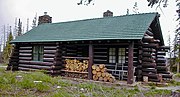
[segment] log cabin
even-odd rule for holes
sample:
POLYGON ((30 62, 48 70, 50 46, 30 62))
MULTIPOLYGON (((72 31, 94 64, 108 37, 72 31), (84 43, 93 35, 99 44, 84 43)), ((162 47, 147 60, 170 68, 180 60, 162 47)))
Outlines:
POLYGON ((105 64, 107 71, 120 80, 126 80, 128 84, 132 84, 135 80, 138 81, 142 81, 144 76, 148 77, 148 80, 157 82, 168 79, 172 77, 166 66, 166 62, 165 55, 169 48, 170 47, 165 46, 162 33, 159 19, 160 15, 157 13, 147 13, 137 14, 118 16, 113 16, 112 12, 108 10, 108 11, 103 14, 105 16, 102 18, 97 18, 81 20, 64 22, 56 23, 51 23, 51 17, 46 14, 38 18, 43 21, 35 28, 29 31, 23 35, 18 37, 11 42, 14 46, 13 52, 9 61, 9 65, 7 69, 15 71, 16 70, 37 70, 41 69, 46 70, 51 74, 54 74, 66 76, 66 74, 73 73, 82 78, 93 79, 92 70, 92 64, 105 64), (87 59, 88 63, 87 71, 79 72, 73 71, 69 71, 65 70, 65 59, 70 59, 82 61, 87 59))

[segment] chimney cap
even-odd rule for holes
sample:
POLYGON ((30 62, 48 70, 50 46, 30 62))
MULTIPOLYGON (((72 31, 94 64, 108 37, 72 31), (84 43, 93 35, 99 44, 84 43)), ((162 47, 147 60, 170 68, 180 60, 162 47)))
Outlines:
POLYGON ((109 17, 113 16, 113 12, 112 12, 109 10, 107 10, 107 11, 103 13, 103 17, 109 17))
POLYGON ((44 15, 47 15, 47 12, 44 12, 44 15))

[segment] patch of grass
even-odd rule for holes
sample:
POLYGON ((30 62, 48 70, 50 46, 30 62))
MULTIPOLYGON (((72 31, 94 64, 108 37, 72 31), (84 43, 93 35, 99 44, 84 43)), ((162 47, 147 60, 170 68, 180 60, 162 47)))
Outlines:
POLYGON ((180 78, 180 73, 176 73, 178 74, 175 74, 175 77, 180 78))
POLYGON ((0 91, 12 91, 13 90, 13 86, 9 84, 1 84, 0 87, 0 91))
MULTIPOLYGON (((139 89, 137 86, 133 87, 123 88, 120 86, 109 84, 98 83, 86 81, 81 82, 79 81, 75 81, 63 78, 59 76, 57 77, 52 77, 48 75, 43 73, 43 71, 35 72, 14 72, 2 70, 0 70, 0 96, 13 96, 20 97, 24 96, 35 97, 39 96, 56 97, 133 97, 139 95, 141 91, 139 89), (23 76, 19 78, 17 76, 23 76), (58 86, 59 88, 56 87, 58 86)), ((142 90, 143 94, 146 93, 146 95, 153 95, 167 93, 168 95, 169 91, 167 90, 155 90, 155 88, 153 88, 148 91, 149 92, 142 90)), ((155 85, 153 84, 152 84, 152 88, 155 85)), ((174 83, 176 82, 171 82, 174 83)))
POLYGON ((97 85, 93 83, 81 83, 77 85, 79 88, 90 89, 88 90, 93 90, 97 85))
POLYGON ((25 89, 29 89, 35 87, 35 85, 33 81, 34 80, 28 79, 23 79, 22 81, 18 82, 19 87, 25 89))
POLYGON ((171 80, 169 83, 170 87, 171 85, 174 86, 180 86, 180 82, 174 81, 176 80, 171 80))
POLYGON ((139 87, 134 87, 134 89, 128 89, 124 88, 123 90, 125 95, 124 96, 128 97, 132 97, 140 92, 141 91, 137 88, 139 87))
POLYGON ((34 72, 30 73, 24 74, 23 73, 22 80, 18 81, 18 84, 20 88, 26 89, 30 89, 34 88, 33 89, 41 92, 48 91, 50 90, 50 86, 51 88, 55 82, 52 77, 49 77, 51 76, 45 74, 41 72, 34 72), (39 82, 33 82, 35 81, 41 81, 39 82))
POLYGON ((149 86, 156 87, 156 83, 152 82, 148 83, 149 86))
POLYGON ((150 97, 148 96, 153 97, 156 95, 167 95, 171 94, 171 91, 169 90, 162 90, 153 89, 149 90, 149 91, 145 93, 145 96, 150 97))
POLYGON ((151 86, 150 89, 156 89, 156 86, 151 86))
POLYGON ((47 83, 37 83, 36 82, 35 87, 37 90, 37 91, 44 92, 51 90, 51 85, 47 83))
POLYGON ((66 80, 57 80, 56 85, 63 87, 68 87, 72 86, 72 83, 70 81, 66 80))
POLYGON ((0 62, 0 66, 7 66, 8 64, 3 63, 1 64, 0 62))
POLYGON ((47 96, 48 97, 72 97, 72 95, 64 89, 59 89, 59 90, 54 92, 47 96))
POLYGON ((7 84, 5 85, 11 84, 15 84, 16 82, 16 81, 15 77, 16 73, 10 72, 2 72, 0 76, 0 85, 7 84))
POLYGON ((179 90, 175 90, 180 93, 180 89, 179 90))

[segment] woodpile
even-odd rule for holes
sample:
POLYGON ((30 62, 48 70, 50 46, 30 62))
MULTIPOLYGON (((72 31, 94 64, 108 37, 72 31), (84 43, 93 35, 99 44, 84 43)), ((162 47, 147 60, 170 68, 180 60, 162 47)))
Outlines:
POLYGON ((87 79, 88 77, 88 60, 87 59, 83 59, 69 58, 71 59, 67 58, 65 60, 65 69, 61 70, 61 71, 65 73, 61 74, 65 76, 65 77, 80 78, 87 79))
POLYGON ((114 75, 113 77, 111 73, 110 75, 107 71, 107 69, 104 64, 99 64, 101 65, 93 65, 92 68, 93 80, 98 81, 113 82, 111 83, 115 82, 115 78, 114 75))
POLYGON ((88 60, 82 60, 82 61, 75 59, 65 59, 65 64, 66 62, 65 67, 65 69, 71 71, 76 71, 83 72, 87 72, 88 68, 88 60))

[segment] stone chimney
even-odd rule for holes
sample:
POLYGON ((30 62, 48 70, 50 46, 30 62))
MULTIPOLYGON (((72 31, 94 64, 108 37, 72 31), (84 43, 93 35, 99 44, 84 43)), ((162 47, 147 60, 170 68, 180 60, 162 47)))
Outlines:
POLYGON ((113 12, 112 12, 108 10, 107 11, 103 13, 103 17, 112 17, 113 16, 113 12))
POLYGON ((47 11, 46 13, 45 11, 43 16, 39 16, 38 23, 38 25, 45 23, 52 23, 52 16, 51 18, 48 14, 47 16, 47 11))

